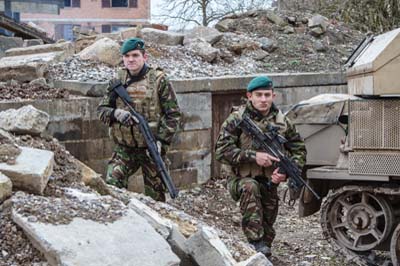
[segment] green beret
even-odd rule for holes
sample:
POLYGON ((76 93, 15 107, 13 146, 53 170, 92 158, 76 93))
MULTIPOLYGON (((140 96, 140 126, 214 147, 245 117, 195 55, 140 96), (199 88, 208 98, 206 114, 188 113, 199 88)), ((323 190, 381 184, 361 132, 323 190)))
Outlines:
POLYGON ((254 91, 254 90, 262 88, 263 89, 272 89, 273 87, 273 83, 271 79, 269 77, 265 76, 260 76, 251 80, 247 87, 247 91, 250 92, 254 91))
POLYGON ((125 40, 120 50, 123 55, 129 52, 129 51, 138 49, 140 50, 144 50, 145 46, 144 40, 140 38, 131 38, 129 39, 125 40))

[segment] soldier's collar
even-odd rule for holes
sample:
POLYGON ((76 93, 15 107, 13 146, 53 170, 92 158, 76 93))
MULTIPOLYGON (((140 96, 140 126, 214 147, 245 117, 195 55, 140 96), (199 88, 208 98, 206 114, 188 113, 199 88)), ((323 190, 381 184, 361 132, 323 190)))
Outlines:
POLYGON ((131 82, 135 82, 141 79, 145 76, 147 72, 149 67, 147 67, 149 66, 145 63, 140 71, 137 75, 131 75, 131 74, 126 68, 128 75, 129 81, 131 82))
POLYGON ((257 120, 260 120, 266 117, 268 117, 272 115, 274 115, 279 111, 275 104, 273 102, 272 104, 269 113, 265 116, 262 114, 256 109, 254 107, 250 101, 247 101, 246 106, 247 111, 249 115, 253 118, 257 118, 257 120))

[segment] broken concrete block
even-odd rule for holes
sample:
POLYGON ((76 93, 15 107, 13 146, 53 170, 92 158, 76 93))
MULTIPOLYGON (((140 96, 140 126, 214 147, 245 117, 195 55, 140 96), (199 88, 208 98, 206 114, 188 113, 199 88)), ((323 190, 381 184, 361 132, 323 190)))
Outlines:
POLYGON ((54 159, 54 154, 50 151, 31 148, 21 147, 21 154, 18 156, 14 165, 10 165, 5 163, 0 163, 0 172, 8 176, 12 181, 14 190, 17 189, 30 192, 36 194, 42 194, 47 184, 49 177, 53 171, 54 159))
POLYGON ((23 45, 24 40, 22 38, 18 37, 12 37, 0 36, 0 57, 4 56, 5 55, 5 51, 11 48, 20 47, 24 46, 23 45))
POLYGON ((223 37, 223 33, 214 28, 199 26, 189 31, 184 37, 183 44, 186 45, 193 41, 196 41, 196 39, 200 38, 211 44, 211 45, 219 41, 223 37))
POLYGON ((184 35, 172 32, 166 31, 150 28, 145 28, 140 31, 140 33, 143 37, 144 40, 147 41, 154 43, 168 45, 172 46, 181 45, 183 44, 184 35))
POLYGON ((28 47, 38 45, 43 45, 44 43, 42 39, 25 39, 23 45, 23 47, 28 47))
POLYGON ((236 266, 273 266, 273 265, 270 260, 260 253, 256 253, 256 254, 252 256, 248 259, 237 264, 236 266))
POLYGON ((49 44, 36 45, 27 47, 19 48, 14 48, 10 49, 5 52, 6 56, 10 57, 13 56, 29 55, 46 53, 59 52, 63 52, 65 57, 68 57, 73 55, 75 51, 72 42, 65 42, 61 43, 49 44))
POLYGON ((84 60, 98 61, 104 63, 114 66, 118 65, 120 61, 120 48, 119 44, 115 41, 109 38, 104 38, 97 41, 84 49, 78 54, 81 59, 84 60))
POLYGON ((231 266, 236 264, 236 262, 229 251, 225 245, 220 239, 217 233, 214 229, 210 227, 205 226, 200 228, 200 230, 189 238, 186 242, 186 250, 189 255, 194 259, 199 266, 231 266))
POLYGON ((183 235, 179 230, 178 226, 174 225, 173 226, 170 235, 167 240, 171 247, 174 253, 181 259, 181 263, 180 266, 196 266, 198 265, 189 254, 186 253, 186 248, 185 250, 186 244, 186 239, 183 235))
POLYGON ((122 40, 125 40, 131 38, 137 37, 137 35, 138 31, 136 27, 132 27, 134 28, 129 28, 122 30, 121 30, 119 34, 120 34, 122 40))
POLYGON ((1 173, 0 174, 0 204, 12 195, 12 183, 10 179, 5 175, 1 173))
MULTIPOLYGON (((167 242, 152 227, 145 219, 130 209, 124 209, 121 216, 114 221, 105 223, 77 217, 73 218, 71 222, 67 224, 57 225, 42 222, 35 219, 30 219, 17 212, 17 209, 13 209, 12 214, 13 219, 25 232, 36 248, 40 250, 51 266, 60 266, 58 265, 71 266, 81 265, 90 266, 107 265, 130 266, 134 265, 147 266, 176 266, 180 265, 180 260, 172 251, 167 242)), ((90 201, 94 205, 101 204, 101 201, 97 201, 95 197, 102 198, 94 193, 86 193, 78 191, 72 193, 82 200, 90 201)))
POLYGON ((12 132, 20 134, 26 134, 37 135, 45 131, 48 123, 49 123, 49 115, 46 113, 37 109, 31 105, 27 105, 19 109, 9 109, 0 113, 0 128, 12 132))
POLYGON ((211 63, 217 56, 219 51, 219 49, 212 47, 211 44, 201 39, 196 39, 195 41, 188 43, 188 47, 193 50, 194 53, 198 55, 204 60, 211 63))
POLYGON ((323 30, 321 31, 324 32, 326 31, 329 24, 329 19, 321 15, 316 15, 309 19, 308 22, 308 27, 311 28, 319 27, 323 30))
POLYGON ((74 159, 75 164, 77 165, 80 170, 80 171, 82 178, 82 182, 86 185, 88 185, 91 181, 92 180, 96 178, 100 178, 101 176, 100 174, 96 172, 85 164, 77 159, 74 159))
POLYGON ((0 59, 0 81, 17 80, 21 82, 25 82, 33 80, 44 76, 48 71, 48 64, 40 60, 31 62, 20 60, 17 57, 17 61, 9 58, 11 57, 4 57, 0 59))
POLYGON ((128 207, 146 219, 149 224, 152 225, 155 230, 162 236, 166 239, 169 237, 172 230, 173 223, 169 220, 161 217, 158 213, 137 199, 131 197, 128 207))

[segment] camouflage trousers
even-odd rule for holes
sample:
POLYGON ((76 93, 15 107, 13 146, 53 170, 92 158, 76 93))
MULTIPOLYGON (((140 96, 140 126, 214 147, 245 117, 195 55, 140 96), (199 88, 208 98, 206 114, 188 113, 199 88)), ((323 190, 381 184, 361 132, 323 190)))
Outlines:
POLYGON ((240 205, 240 209, 242 216, 242 229, 249 242, 252 241, 264 240, 266 244, 270 247, 275 237, 275 231, 272 225, 275 223, 278 213, 279 199, 277 191, 277 186, 273 186, 269 188, 261 184, 256 180, 252 178, 246 178, 232 177, 228 179, 228 189, 232 197, 235 201, 239 201, 240 205))
POLYGON ((108 164, 107 170, 106 181, 109 184, 114 185, 120 188, 127 188, 128 184, 128 178, 132 175, 141 167, 143 172, 145 193, 147 195, 158 201, 165 201, 165 188, 160 177, 157 177, 156 166, 147 153, 145 148, 131 148, 120 145, 117 144, 115 148, 111 159, 108 164))

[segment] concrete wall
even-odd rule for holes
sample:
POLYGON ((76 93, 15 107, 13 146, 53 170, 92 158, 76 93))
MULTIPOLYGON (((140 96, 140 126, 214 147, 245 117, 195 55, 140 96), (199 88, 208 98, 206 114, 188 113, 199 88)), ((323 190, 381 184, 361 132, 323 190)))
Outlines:
MULTIPOLYGON (((171 175, 178 186, 185 187, 198 183, 204 183, 213 175, 218 175, 219 168, 212 162, 215 138, 218 132, 220 124, 227 115, 228 111, 221 112, 220 110, 229 110, 232 105, 237 103, 244 94, 246 85, 253 76, 233 77, 209 78, 186 80, 176 80, 172 81, 177 93, 178 100, 183 112, 184 128, 175 138, 168 155, 171 175)), ((29 103, 37 108, 50 114, 51 118, 47 131, 59 139, 73 155, 100 173, 104 173, 106 163, 112 152, 112 144, 109 139, 107 127, 100 123, 95 110, 101 98, 91 97, 76 97, 66 100, 7 102, 0 102, 0 111, 12 108, 18 108, 29 103)), ((302 100, 323 93, 344 93, 347 89, 343 74, 270 74, 276 85, 276 91, 278 95, 277 104, 285 108, 302 100)))

